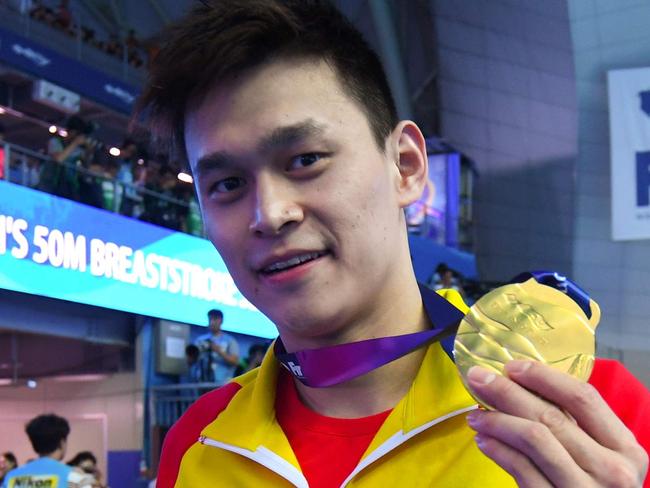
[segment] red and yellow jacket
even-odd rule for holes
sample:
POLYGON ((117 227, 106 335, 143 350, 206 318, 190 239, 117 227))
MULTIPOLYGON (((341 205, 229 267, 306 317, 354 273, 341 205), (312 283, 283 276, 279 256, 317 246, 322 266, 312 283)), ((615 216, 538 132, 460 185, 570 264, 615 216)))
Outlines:
MULTIPOLYGON (((239 487, 308 487, 307 482, 289 443, 276 419, 274 408, 276 385, 280 366, 271 349, 260 367, 201 397, 172 428, 165 439, 157 483, 158 488, 239 487)), ((438 342, 429 346, 419 371, 408 392, 388 416, 354 470, 342 485, 348 487, 409 486, 431 486, 432 482, 441 487, 501 487, 517 486, 512 477, 479 451, 473 439, 475 433, 468 427, 465 416, 477 406, 461 383, 454 364, 438 342)), ((646 449, 650 450, 650 393, 621 365, 615 361, 597 360, 590 382, 597 387, 613 409, 636 435, 646 449)))

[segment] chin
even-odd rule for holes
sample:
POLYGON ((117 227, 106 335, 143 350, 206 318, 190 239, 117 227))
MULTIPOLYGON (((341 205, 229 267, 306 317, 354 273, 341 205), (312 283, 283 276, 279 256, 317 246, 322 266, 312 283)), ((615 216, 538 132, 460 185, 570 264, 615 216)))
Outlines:
POLYGON ((303 340, 307 341, 315 339, 323 340, 329 337, 333 337, 338 336, 338 332, 343 324, 342 315, 340 307, 334 306, 333 302, 328 300, 333 306, 329 306, 320 299, 317 304, 313 302, 309 303, 302 302, 297 304, 287 304, 280 310, 275 310, 275 314, 270 310, 268 315, 273 320, 282 336, 290 336, 295 340, 303 340))

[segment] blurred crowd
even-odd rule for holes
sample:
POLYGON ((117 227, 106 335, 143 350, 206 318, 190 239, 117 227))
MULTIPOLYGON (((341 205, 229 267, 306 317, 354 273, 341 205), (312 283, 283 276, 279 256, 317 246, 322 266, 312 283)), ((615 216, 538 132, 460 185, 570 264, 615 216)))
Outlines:
MULTIPOLYGON (((10 181, 37 189, 52 194, 175 230, 199 236, 202 235, 201 216, 191 183, 178 180, 180 168, 160 155, 149 155, 142 144, 132 139, 125 139, 119 148, 107 148, 105 144, 94 137, 95 126, 74 115, 68 119, 65 130, 52 134, 45 148, 40 148, 44 158, 37 158, 16 152, 11 158, 8 177, 10 181)), ((0 142, 4 138, 0 126, 0 142)))
POLYGON ((115 34, 110 34, 108 39, 100 39, 96 37, 95 30, 79 23, 73 14, 69 6, 69 0, 61 0, 55 8, 45 4, 42 0, 32 0, 27 12, 32 19, 46 24, 72 37, 80 37, 83 42, 119 59, 126 59, 131 66, 141 67, 146 59, 154 54, 157 49, 155 45, 149 42, 145 42, 138 38, 134 29, 129 29, 125 36, 119 36, 115 34))

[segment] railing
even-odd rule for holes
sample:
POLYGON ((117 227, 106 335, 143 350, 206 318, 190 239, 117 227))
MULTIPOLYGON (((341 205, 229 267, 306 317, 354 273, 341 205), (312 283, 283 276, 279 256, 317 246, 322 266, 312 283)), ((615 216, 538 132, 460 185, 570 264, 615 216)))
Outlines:
POLYGON ((173 425, 197 398, 202 394, 216 388, 221 385, 213 383, 195 383, 191 384, 179 384, 155 386, 151 388, 152 396, 152 414, 151 425, 167 428, 173 425))
POLYGON ((5 142, 2 146, 4 153, 4 177, 6 181, 65 197, 111 211, 124 214, 122 204, 125 198, 134 197, 142 200, 144 206, 146 199, 162 202, 174 210, 181 210, 186 216, 186 222, 179 222, 179 227, 174 227, 158 220, 153 221, 142 215, 129 215, 129 216, 150 222, 194 235, 203 236, 198 206, 195 201, 188 202, 154 191, 143 186, 122 181, 77 164, 59 162, 46 155, 15 144, 5 142), (75 178, 82 183, 82 187, 93 194, 80 194, 78 199, 57 191, 55 182, 47 180, 55 172, 68 174, 67 178, 75 178))

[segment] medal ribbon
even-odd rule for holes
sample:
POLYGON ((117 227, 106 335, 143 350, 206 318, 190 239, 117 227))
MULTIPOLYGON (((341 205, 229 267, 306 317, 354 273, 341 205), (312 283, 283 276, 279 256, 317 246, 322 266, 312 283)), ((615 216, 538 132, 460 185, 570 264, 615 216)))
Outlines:
MULTIPOLYGON (((443 348, 453 360, 453 344, 457 328, 464 314, 444 298, 426 287, 419 285, 424 307, 429 318, 433 323, 433 329, 404 335, 378 338, 314 349, 309 349, 288 353, 279 337, 274 344, 274 355, 290 373, 304 384, 311 387, 327 387, 345 382, 374 370, 415 350, 436 341, 440 341, 443 348)), ((554 272, 546 271, 533 271, 518 275, 510 282, 519 284, 533 277, 540 284, 549 286, 565 293, 576 302, 590 319, 591 315, 589 295, 569 279, 554 272)))
MULTIPOLYGON (((420 285, 420 289, 425 309, 430 320, 435 320, 433 329, 409 334, 365 340, 351 343, 287 353, 279 337, 276 341, 274 347, 275 356, 294 376, 304 384, 311 387, 328 387, 347 381, 367 373, 407 354, 425 345, 448 337, 452 338, 464 314, 445 299, 432 290, 420 285)), ((451 354, 451 348, 446 346, 447 353, 451 354)), ((452 348, 454 343, 445 341, 452 348)))
POLYGON ((549 286, 568 295, 583 311, 588 319, 592 317, 589 294, 583 290, 574 282, 556 272, 539 270, 537 271, 525 272, 512 279, 510 283, 522 283, 533 277, 538 283, 549 286))

